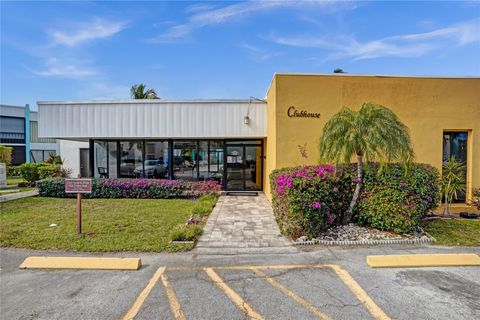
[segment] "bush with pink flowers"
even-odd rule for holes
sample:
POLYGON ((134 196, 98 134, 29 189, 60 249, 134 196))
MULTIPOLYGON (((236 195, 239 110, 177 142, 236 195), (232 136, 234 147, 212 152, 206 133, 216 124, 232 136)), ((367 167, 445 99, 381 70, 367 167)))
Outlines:
MULTIPOLYGON (((330 165, 316 166, 305 166, 281 169, 273 171, 270 177, 272 193, 272 202, 276 218, 283 233, 295 239, 301 236, 316 237, 326 228, 340 223, 341 217, 348 209, 356 185, 358 182, 356 164, 347 164, 336 168, 330 165)), ((399 233, 409 232, 418 225, 421 219, 431 210, 436 207, 439 200, 439 171, 430 165, 414 163, 409 164, 408 168, 401 164, 396 163, 388 164, 381 171, 378 163, 371 163, 365 166, 363 183, 358 203, 354 210, 353 221, 365 225, 369 225, 375 228, 392 231, 399 233)))
MULTIPOLYGON (((220 193, 221 186, 218 182, 212 181, 194 181, 174 180, 152 179, 93 179, 92 193, 84 196, 88 198, 134 198, 157 199, 162 199, 186 197, 198 197, 204 195, 220 193)), ((45 197, 70 197, 75 195, 64 193, 64 179, 47 179, 38 182, 39 195, 45 197)))
POLYGON ((315 237, 323 230, 339 221, 342 213, 346 211, 350 202, 352 193, 355 187, 354 176, 340 168, 335 173, 335 167, 330 165, 321 166, 304 166, 274 170, 270 176, 271 180, 273 206, 276 219, 283 233, 293 238, 297 238, 304 235, 315 237))

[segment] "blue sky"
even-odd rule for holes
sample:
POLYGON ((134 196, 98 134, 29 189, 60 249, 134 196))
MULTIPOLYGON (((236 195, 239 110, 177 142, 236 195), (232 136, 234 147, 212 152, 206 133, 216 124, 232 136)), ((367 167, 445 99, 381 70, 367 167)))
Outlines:
POLYGON ((334 68, 341 68, 350 73, 362 74, 441 75, 461 75, 480 76, 480 2, 391 2, 283 1, 216 2, 86 2, 63 1, 55 2, 1 1, 1 13, 0 102, 4 104, 29 104, 35 108, 36 100, 119 99, 129 98, 129 88, 133 84, 142 82, 151 87, 163 98, 233 98, 264 97, 274 72, 307 73, 331 73, 334 68))

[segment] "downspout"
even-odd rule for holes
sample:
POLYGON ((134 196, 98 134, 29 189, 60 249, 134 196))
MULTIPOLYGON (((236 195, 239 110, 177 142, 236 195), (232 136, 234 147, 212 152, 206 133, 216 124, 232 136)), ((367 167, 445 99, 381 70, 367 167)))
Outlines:
POLYGON ((26 104, 24 109, 25 123, 25 160, 26 164, 31 162, 30 137, 30 111, 29 104, 26 104))

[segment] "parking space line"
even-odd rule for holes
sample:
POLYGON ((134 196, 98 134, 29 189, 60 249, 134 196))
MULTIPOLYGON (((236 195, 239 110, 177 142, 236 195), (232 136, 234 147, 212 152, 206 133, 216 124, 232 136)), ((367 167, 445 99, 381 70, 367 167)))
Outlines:
POLYGON ((237 294, 234 290, 230 288, 216 272, 211 268, 203 268, 206 273, 212 280, 237 306, 241 310, 251 319, 263 320, 264 318, 259 314, 237 294))
POLYGON ((164 267, 159 267, 155 273, 149 281, 147 285, 137 298, 131 307, 128 311, 123 318, 123 320, 130 320, 134 318, 136 316, 144 302, 159 279, 164 272, 166 268, 164 267))
POLYGON ((282 285, 274 279, 270 277, 266 274, 257 268, 251 268, 257 275, 263 278, 270 284, 274 287, 278 289, 291 298, 303 306, 311 312, 316 315, 320 318, 326 320, 333 320, 329 316, 324 313, 316 308, 311 304, 282 285))
POLYGON ((298 265, 254 265, 248 266, 250 265, 238 266, 224 266, 214 267, 215 269, 226 270, 242 270, 263 269, 291 269, 312 268, 322 268, 329 267, 329 265, 312 265, 300 264, 298 265))
POLYGON ((161 278, 162 283, 165 288, 170 307, 174 316, 176 320, 185 320, 185 317, 180 305, 180 304, 170 283, 165 273, 162 273, 160 278, 161 278))
POLYGON ((374 318, 380 320, 390 320, 390 317, 379 307, 353 278, 349 273, 338 265, 329 265, 330 268, 335 271, 338 276, 345 284, 350 290, 365 307, 374 318))

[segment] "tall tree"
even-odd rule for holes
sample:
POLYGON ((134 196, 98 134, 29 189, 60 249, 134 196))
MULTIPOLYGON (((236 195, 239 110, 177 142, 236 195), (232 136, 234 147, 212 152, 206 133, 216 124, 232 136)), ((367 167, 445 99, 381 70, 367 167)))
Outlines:
POLYGON ((342 223, 346 224, 351 220, 355 206, 359 198, 363 177, 363 161, 380 161, 382 165, 391 161, 407 162, 412 160, 414 156, 409 130, 391 110, 384 106, 370 103, 364 103, 357 112, 345 106, 325 124, 320 142, 320 156, 322 161, 341 163, 349 163, 355 155, 357 162, 357 184, 348 210, 342 218, 342 223))
POLYGON ((333 73, 346 73, 342 70, 344 69, 339 68, 335 68, 333 71, 333 73))
POLYGON ((142 83, 138 84, 136 84, 132 86, 130 91, 131 93, 131 97, 134 99, 159 99, 158 95, 157 94, 154 89, 150 89, 146 90, 146 86, 142 83))

